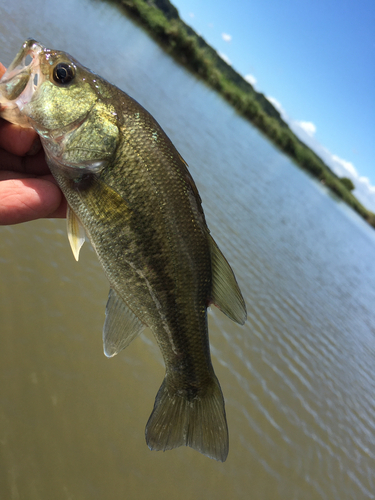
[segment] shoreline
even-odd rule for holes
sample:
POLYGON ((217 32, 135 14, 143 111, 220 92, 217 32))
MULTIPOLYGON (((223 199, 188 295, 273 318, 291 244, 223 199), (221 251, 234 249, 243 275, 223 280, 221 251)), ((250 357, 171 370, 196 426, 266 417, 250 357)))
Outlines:
POLYGON ((180 19, 177 9, 167 0, 155 0, 149 3, 145 0, 104 0, 116 4, 123 9, 125 14, 142 26, 164 50, 206 84, 216 91, 242 116, 247 119, 263 133, 276 147, 284 152, 300 167, 310 173, 353 209, 375 229, 375 214, 364 207, 348 188, 347 181, 341 179, 306 145, 299 139, 282 119, 280 114, 264 95, 254 90, 252 86, 217 54, 215 50, 207 44, 203 38, 197 35, 193 29, 187 25, 180 19))

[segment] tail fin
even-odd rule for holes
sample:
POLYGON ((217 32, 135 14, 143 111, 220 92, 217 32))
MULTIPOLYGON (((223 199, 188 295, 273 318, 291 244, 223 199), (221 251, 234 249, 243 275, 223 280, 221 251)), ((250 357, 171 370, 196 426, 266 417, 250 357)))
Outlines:
POLYGON ((151 450, 169 450, 183 445, 192 447, 201 453, 216 460, 224 462, 228 454, 228 431, 225 413, 224 400, 218 380, 214 375, 211 383, 204 393, 189 399, 185 391, 176 390, 172 385, 167 383, 168 375, 164 380, 157 394, 153 411, 146 426, 146 442, 151 450))

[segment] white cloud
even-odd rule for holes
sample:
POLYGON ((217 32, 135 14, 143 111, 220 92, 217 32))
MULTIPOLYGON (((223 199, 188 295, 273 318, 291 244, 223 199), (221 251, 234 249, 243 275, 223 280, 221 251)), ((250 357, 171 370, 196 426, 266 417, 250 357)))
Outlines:
POLYGON ((351 179, 355 187, 353 193, 364 206, 375 213, 375 186, 373 186, 368 178, 360 175, 354 165, 349 161, 343 159, 332 153, 318 142, 314 136, 317 127, 311 122, 303 121, 298 121, 290 119, 279 101, 273 97, 267 96, 267 98, 281 114, 283 119, 287 122, 294 133, 309 147, 327 164, 338 177, 347 177, 351 179))
POLYGON ((293 131, 301 140, 305 142, 311 147, 309 139, 313 137, 317 129, 314 123, 306 121, 301 121, 291 120, 280 102, 275 98, 271 96, 265 96, 269 101, 279 112, 284 120, 288 122, 289 125, 293 131))
POLYGON ((312 137, 314 136, 316 131, 316 126, 313 124, 315 123, 304 121, 296 121, 297 125, 303 129, 310 137, 312 137))
POLYGON ((227 42, 230 42, 232 40, 232 36, 231 35, 226 33, 222 33, 222 35, 221 35, 223 40, 227 42))
POLYGON ((343 176, 348 175, 355 178, 359 178, 358 172, 357 171, 352 163, 348 161, 344 160, 340 158, 336 155, 332 154, 331 157, 336 166, 336 170, 338 170, 343 173, 342 174, 343 176))
POLYGON ((359 182, 365 186, 366 186, 370 193, 375 195, 375 186, 373 186, 370 184, 370 180, 366 177, 359 177, 359 182))
POLYGON ((254 87, 257 82, 257 80, 253 75, 249 74, 245 76, 244 79, 254 87))
POLYGON ((270 96, 266 96, 266 97, 273 105, 279 112, 284 120, 287 120, 288 116, 286 112, 279 101, 275 98, 270 96))
POLYGON ((226 54, 219 52, 219 56, 229 65, 231 65, 232 64, 230 60, 226 54))
POLYGON ((375 186, 371 185, 370 180, 366 177, 360 176, 355 166, 349 161, 345 160, 334 154, 317 142, 315 138, 311 138, 306 135, 307 141, 302 137, 300 137, 307 145, 312 148, 332 170, 337 176, 350 178, 355 186, 353 193, 364 206, 375 213, 375 186))
POLYGON ((375 186, 372 186, 368 178, 366 177, 359 177, 357 181, 353 181, 355 188, 354 193, 357 198, 362 202, 365 207, 374 212, 375 212, 375 186))
POLYGON ((195 14, 191 12, 190 11, 189 16, 190 18, 194 18, 195 16, 195 14))

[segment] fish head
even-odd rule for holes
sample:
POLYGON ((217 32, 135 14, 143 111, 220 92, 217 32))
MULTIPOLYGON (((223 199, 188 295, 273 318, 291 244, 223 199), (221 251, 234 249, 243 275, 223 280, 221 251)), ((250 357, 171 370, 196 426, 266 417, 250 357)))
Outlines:
POLYGON ((62 128, 84 118, 98 97, 97 89, 93 90, 93 74, 81 65, 67 53, 46 48, 34 40, 27 40, 23 45, 13 61, 0 81, 0 102, 2 115, 7 119, 7 110, 12 110, 8 120, 14 123, 23 125, 27 124, 35 128, 49 132, 58 128, 62 128))
POLYGON ((40 136, 48 159, 59 163, 61 168, 94 172, 101 169, 116 145, 118 130, 116 122, 117 114, 110 102, 112 86, 86 68, 66 52, 48 49, 33 39, 25 41, 17 55, 0 80, 0 116, 8 121, 26 127, 34 128, 40 136), (86 143, 90 143, 90 153, 84 152, 86 143))

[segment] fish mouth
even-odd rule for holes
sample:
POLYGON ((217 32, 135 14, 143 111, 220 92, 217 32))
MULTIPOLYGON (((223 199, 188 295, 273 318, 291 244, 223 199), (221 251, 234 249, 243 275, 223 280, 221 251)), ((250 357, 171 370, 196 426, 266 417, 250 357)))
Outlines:
POLYGON ((16 107, 21 112, 23 107, 30 102, 42 79, 42 75, 40 67, 40 54, 45 51, 42 45, 32 39, 25 41, 17 55, 0 80, 0 114, 6 119, 15 123, 20 124, 20 117, 17 118, 16 107))

